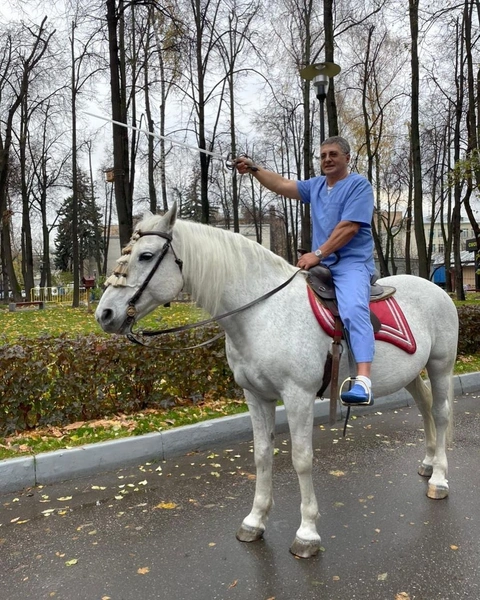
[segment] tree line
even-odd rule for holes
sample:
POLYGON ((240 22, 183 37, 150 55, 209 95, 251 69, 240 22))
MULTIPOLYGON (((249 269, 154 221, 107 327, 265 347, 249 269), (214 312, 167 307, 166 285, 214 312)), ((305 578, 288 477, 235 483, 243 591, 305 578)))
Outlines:
POLYGON ((228 159, 244 152, 285 176, 301 179, 319 174, 318 150, 323 128, 327 135, 342 135, 350 141, 354 154, 353 168, 368 177, 375 190, 376 207, 372 225, 381 275, 395 273, 399 256, 405 260, 405 270, 429 278, 433 252, 433 223, 442 223, 445 268, 454 267, 456 294, 462 298, 461 219, 466 214, 476 238, 480 239, 476 208, 480 178, 479 141, 478 2, 439 0, 435 5, 417 0, 323 0, 140 0, 70 0, 42 5, 26 0, 0 21, 0 145, 1 285, 19 299, 22 286, 29 295, 40 269, 41 286, 52 286, 52 266, 71 273, 74 284, 74 305, 78 305, 80 283, 86 258, 92 258, 99 274, 105 273, 110 223, 117 221, 121 246, 128 244, 136 216, 144 210, 165 211, 176 200, 182 216, 214 224, 220 219, 225 226, 239 232, 241 219, 249 219, 261 236, 262 224, 274 215, 283 229, 285 259, 295 263, 298 247, 310 247, 309 208, 273 195, 228 167, 228 159), (329 81, 324 129, 313 84, 298 74, 305 66, 325 62, 339 64, 341 72, 329 81), (86 113, 95 113, 132 128, 91 118, 86 113), (111 174, 112 183, 105 183, 105 170, 111 174), (55 237, 55 258, 50 256, 55 237))

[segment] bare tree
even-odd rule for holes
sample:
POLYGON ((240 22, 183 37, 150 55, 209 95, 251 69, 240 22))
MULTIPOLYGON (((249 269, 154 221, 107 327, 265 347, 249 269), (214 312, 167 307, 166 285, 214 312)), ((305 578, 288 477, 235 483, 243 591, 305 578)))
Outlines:
POLYGON ((15 271, 10 239, 11 231, 10 225, 11 213, 8 208, 8 187, 9 169, 14 123, 14 118, 27 93, 30 80, 42 59, 45 53, 54 31, 47 32, 46 16, 38 26, 32 28, 22 25, 20 30, 15 34, 11 32, 6 32, 0 58, 0 103, 8 102, 8 109, 6 113, 6 119, 2 124, 4 129, 0 133, 0 213, 2 220, 2 263, 6 269, 4 276, 4 295, 10 287, 15 299, 19 300, 21 296, 15 271), (19 36, 24 43, 19 43, 19 36))

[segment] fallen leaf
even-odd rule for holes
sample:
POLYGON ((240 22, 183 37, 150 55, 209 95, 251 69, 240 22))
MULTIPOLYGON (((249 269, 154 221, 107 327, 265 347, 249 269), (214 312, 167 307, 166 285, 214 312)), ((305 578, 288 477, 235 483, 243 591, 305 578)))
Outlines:
POLYGON ((156 509, 164 509, 169 510, 174 509, 178 506, 174 503, 172 502, 168 503, 166 502, 162 502, 160 503, 153 508, 156 509))
POLYGON ((340 577, 338 576, 333 576, 333 581, 339 581, 340 579, 340 577))
POLYGON ((377 576, 377 580, 379 581, 383 581, 387 580, 388 574, 389 573, 382 573, 377 576))
POLYGON ((339 470, 333 470, 329 472, 329 474, 334 476, 339 477, 344 476, 345 474, 343 471, 339 470))
POLYGON ((67 501, 72 499, 72 496, 67 496, 63 497, 57 498, 58 501, 67 501))
POLYGON ((65 565, 68 566, 72 566, 77 564, 78 563, 78 559, 75 558, 67 561, 65 561, 65 565))
POLYGON ((228 589, 230 589, 236 586, 238 582, 238 580, 234 580, 229 586, 228 589))
POLYGON ((408 593, 404 592, 400 592, 395 596, 395 600, 410 600, 410 597, 408 593))
POLYGON ((149 573, 150 570, 149 567, 145 567, 137 569, 137 573, 143 575, 149 573))
POLYGON ((455 545, 451 544, 453 545, 450 545, 450 548, 455 551, 458 550, 459 547, 455 545))

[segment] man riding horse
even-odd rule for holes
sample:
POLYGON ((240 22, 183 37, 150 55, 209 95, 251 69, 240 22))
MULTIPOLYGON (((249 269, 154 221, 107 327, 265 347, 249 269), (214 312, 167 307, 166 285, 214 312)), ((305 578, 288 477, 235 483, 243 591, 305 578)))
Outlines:
POLYGON ((339 312, 356 365, 356 376, 351 389, 342 392, 341 401, 348 405, 373 405, 370 375, 374 352, 374 334, 370 318, 369 303, 371 278, 374 272, 373 241, 371 226, 374 204, 373 189, 368 180, 359 174, 349 172, 350 152, 349 143, 343 137, 333 136, 322 142, 320 159, 323 175, 304 181, 291 180, 257 165, 248 157, 239 157, 236 161, 236 168, 240 174, 250 173, 264 186, 276 194, 310 204, 313 229, 312 251, 302 255, 296 265, 307 271, 321 262, 330 269, 335 287, 339 312))

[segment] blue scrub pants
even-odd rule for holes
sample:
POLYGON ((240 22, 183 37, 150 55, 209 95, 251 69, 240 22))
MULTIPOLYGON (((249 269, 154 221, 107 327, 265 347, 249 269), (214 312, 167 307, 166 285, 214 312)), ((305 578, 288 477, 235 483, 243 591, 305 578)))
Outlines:
POLYGON ((374 355, 374 333, 370 318, 369 302, 371 273, 365 265, 349 266, 343 264, 330 266, 336 291, 339 313, 344 326, 348 333, 352 352, 356 362, 372 362, 374 355))

